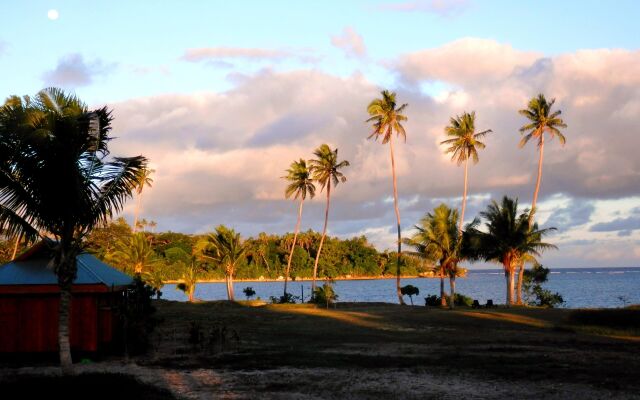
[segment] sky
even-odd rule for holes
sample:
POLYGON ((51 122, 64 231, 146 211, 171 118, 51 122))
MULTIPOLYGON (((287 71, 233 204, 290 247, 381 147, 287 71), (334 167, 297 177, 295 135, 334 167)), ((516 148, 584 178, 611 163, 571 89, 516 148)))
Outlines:
MULTIPOLYGON (((469 168, 468 221, 502 195, 517 197, 523 209, 530 206, 537 172, 538 151, 533 143, 519 149, 519 127, 526 123, 517 111, 539 92, 554 99, 567 125, 565 147, 556 140, 547 141, 537 217, 542 226, 558 228, 547 240, 560 248, 545 253, 540 261, 551 267, 613 267, 640 266, 640 134, 636 121, 640 113, 640 37, 637 26, 640 2, 439 0, 391 1, 121 1, 36 1, 22 2, 0 1, 0 97, 33 94, 45 87, 56 86, 76 94, 91 107, 109 106, 114 115, 112 155, 146 155, 155 171, 153 186, 143 192, 143 217, 157 222, 157 229, 201 234, 225 223, 249 237, 262 231, 280 233, 294 230, 297 204, 284 198, 284 171, 293 160, 312 157, 312 151, 323 142, 339 149, 339 157, 350 161, 346 181, 333 190, 328 233, 342 238, 365 234, 378 249, 394 247, 395 225, 388 146, 368 139, 366 105, 384 89, 395 91, 400 103, 407 103, 407 142, 395 145, 403 235, 411 235, 414 223, 440 203, 460 207, 464 172, 443 153, 444 128, 452 116, 475 110, 477 129, 492 129, 478 163, 469 168)), ((323 229, 324 192, 306 204, 301 229, 323 229)), ((135 201, 130 201, 122 214, 131 222, 135 201)))

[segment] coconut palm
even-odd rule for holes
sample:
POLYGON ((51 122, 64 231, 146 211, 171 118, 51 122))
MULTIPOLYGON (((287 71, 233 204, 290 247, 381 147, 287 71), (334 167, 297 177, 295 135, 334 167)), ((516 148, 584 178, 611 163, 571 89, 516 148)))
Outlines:
POLYGON ((385 90, 381 92, 382 97, 378 99, 374 99, 368 106, 367 111, 370 117, 366 122, 373 122, 373 131, 369 137, 376 139, 381 138, 382 145, 389 143, 394 197, 394 205, 397 222, 397 250, 396 283, 396 289, 399 303, 403 305, 405 304, 401 291, 400 278, 400 271, 402 252, 401 226, 400 213, 398 205, 397 182, 395 167, 395 163, 393 141, 393 133, 402 138, 406 141, 406 132, 401 122, 408 120, 406 116, 402 114, 408 104, 403 104, 397 108, 396 93, 385 90))
POLYGON ((316 287, 317 268, 323 244, 326 236, 330 204, 331 189, 332 185, 336 186, 341 182, 346 182, 346 178, 340 170, 345 167, 349 166, 349 162, 345 160, 338 162, 338 149, 332 150, 327 144, 323 144, 314 151, 315 159, 310 160, 310 169, 313 175, 313 179, 320 184, 321 191, 326 188, 327 200, 326 199, 325 217, 322 235, 320 241, 316 255, 313 269, 312 294, 316 287))
POLYGON ((490 129, 476 133, 475 130, 475 111, 470 113, 464 112, 462 115, 450 118, 450 125, 445 128, 446 136, 451 137, 440 144, 450 146, 445 150, 445 154, 452 153, 452 161, 456 162, 458 166, 464 163, 464 185, 461 214, 459 220, 459 231, 462 231, 466 206, 468 182, 468 164, 470 157, 475 164, 479 161, 477 149, 485 149, 485 144, 479 140, 492 131, 490 129))
POLYGON ((71 299, 71 288, 77 272, 76 256, 83 250, 86 236, 97 226, 106 225, 114 213, 121 210, 126 200, 131 197, 141 174, 146 166, 146 159, 141 156, 124 158, 108 156, 112 116, 106 107, 91 112, 78 98, 55 88, 41 90, 34 98, 11 96, 0 109, 0 229, 15 237, 21 236, 28 242, 40 237, 48 237, 52 258, 52 265, 60 286, 59 325, 59 343, 60 363, 66 372, 72 365, 69 338, 69 326, 71 299))
POLYGON ((426 214, 415 227, 417 232, 409 239, 404 242, 416 250, 415 254, 421 255, 425 258, 438 261, 438 270, 440 278, 441 305, 446 307, 446 298, 444 288, 444 277, 448 274, 450 282, 450 308, 454 308, 455 290, 455 280, 458 270, 458 263, 463 259, 462 246, 462 236, 458 227, 458 210, 449 208, 446 204, 441 204, 430 213, 426 214))
MULTIPOLYGON (((539 152, 538 173, 530 212, 528 222, 532 227, 541 181, 544 151, 545 133, 548 133, 552 140, 556 135, 562 146, 566 143, 566 139, 559 129, 568 127, 560 117, 562 110, 552 111, 551 110, 555 102, 555 98, 548 102, 542 93, 530 100, 526 109, 519 110, 519 113, 527 118, 529 122, 520 128, 520 132, 523 136, 519 144, 522 149, 531 139, 537 140, 539 152)), ((517 290, 518 304, 521 304, 522 282, 524 267, 524 263, 521 262, 520 265, 517 290)))
POLYGON ((183 273, 179 283, 176 286, 177 289, 183 291, 187 295, 189 303, 194 301, 194 294, 199 276, 199 267, 196 260, 196 257, 192 257, 189 265, 185 265, 181 260, 178 264, 183 268, 183 273))
POLYGON ((113 259, 116 263, 124 267, 126 272, 130 274, 141 275, 152 270, 154 266, 158 264, 158 259, 147 238, 144 233, 139 232, 124 240, 118 241, 115 246, 115 251, 111 254, 109 258, 113 259))
POLYGON ((506 304, 513 305, 514 279, 514 270, 517 263, 528 255, 539 256, 542 251, 557 247, 551 244, 542 242, 542 238, 556 228, 539 229, 537 225, 529 226, 529 209, 518 214, 518 201, 504 196, 500 205, 495 201, 491 202, 485 211, 481 212, 480 216, 485 220, 485 231, 473 227, 465 231, 470 236, 470 242, 475 251, 475 257, 503 264, 506 282, 506 304))
POLYGON ((238 264, 244 259, 249 247, 248 243, 242 240, 240 234, 231 229, 221 225, 215 228, 215 232, 211 233, 197 242, 195 252, 204 260, 212 262, 224 270, 227 290, 228 300, 234 301, 233 277, 238 264))
POLYGON ((294 200, 300 199, 298 210, 297 222, 295 227, 295 231, 292 243, 290 247, 285 274, 284 291, 284 296, 287 297, 287 287, 293 255, 300 227, 301 220, 304 201, 308 196, 311 200, 315 195, 316 189, 311 176, 311 170, 307 167, 307 163, 303 158, 298 161, 294 161, 286 171, 287 175, 282 177, 289 182, 285 190, 285 196, 287 199, 293 197, 294 200))
POLYGON ((152 187, 153 180, 150 176, 156 171, 153 169, 145 168, 139 177, 136 188, 137 200, 135 211, 133 227, 133 232, 135 233, 137 229, 138 225, 138 220, 139 212, 141 205, 142 194, 145 187, 152 187))

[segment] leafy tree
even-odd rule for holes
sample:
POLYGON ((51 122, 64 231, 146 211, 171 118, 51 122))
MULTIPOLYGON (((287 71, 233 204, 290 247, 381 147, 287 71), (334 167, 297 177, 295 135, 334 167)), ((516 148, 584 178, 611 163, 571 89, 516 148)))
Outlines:
POLYGON ((476 133, 475 130, 475 110, 471 113, 464 112, 462 115, 450 118, 450 125, 445 128, 445 132, 449 139, 441 142, 441 144, 449 146, 444 153, 452 153, 452 161, 456 162, 458 166, 464 163, 464 187, 461 214, 459 220, 459 230, 462 231, 466 206, 468 174, 468 162, 470 158, 476 163, 479 161, 477 149, 485 149, 485 144, 479 140, 492 131, 490 129, 476 133))
POLYGON ((406 285, 401 288, 401 292, 403 296, 409 296, 410 298, 411 305, 413 305, 412 296, 417 295, 415 296, 419 295, 419 288, 416 287, 412 285, 406 285))
POLYGON ((142 195, 145 186, 152 187, 153 180, 151 176, 155 171, 154 169, 144 168, 142 172, 138 177, 136 184, 136 189, 137 199, 133 227, 133 232, 136 233, 138 226, 138 221, 139 211, 141 207, 141 203, 142 195))
POLYGON ((314 151, 315 159, 310 160, 310 169, 313 175, 313 179, 319 183, 322 191, 326 188, 327 200, 326 199, 325 217, 322 235, 315 259, 313 270, 312 292, 315 289, 318 263, 326 235, 330 205, 331 185, 337 186, 341 182, 345 182, 346 178, 340 170, 350 165, 346 160, 338 162, 338 148, 332 150, 327 144, 323 144, 314 151))
POLYGON ((313 183, 310 170, 307 166, 307 163, 303 158, 298 161, 294 161, 286 171, 287 175, 284 177, 289 183, 285 190, 285 196, 287 199, 293 196, 294 200, 300 198, 300 202, 298 212, 298 216, 293 239, 290 250, 285 273, 284 292, 285 297, 287 293, 287 286, 293 254, 300 226, 304 201, 308 195, 311 200, 315 194, 315 187, 313 183))
MULTIPOLYGON (((568 127, 560 117, 562 111, 558 110, 553 112, 551 110, 555 102, 555 98, 548 102, 542 93, 530 100, 526 109, 519 110, 519 114, 527 118, 529 122, 520 128, 520 132, 523 136, 519 144, 522 149, 531 139, 537 140, 539 154, 538 173, 529 218, 529 225, 532 226, 541 182, 544 151, 544 145, 545 133, 548 133, 552 140, 556 135, 562 146, 566 143, 566 139, 559 129, 568 127)), ((522 283, 524 266, 524 262, 519 263, 519 274, 517 292, 517 300, 518 304, 522 304, 522 283)))
POLYGON ((132 232, 131 228, 123 217, 120 217, 114 221, 110 221, 107 225, 96 228, 88 235, 85 248, 94 255, 102 260, 107 260, 115 250, 115 247, 118 242, 125 242, 130 239, 132 232))
POLYGON ((403 104, 397 108, 396 93, 385 90, 381 92, 382 97, 378 99, 374 99, 368 106, 367 111, 370 117, 366 122, 373 122, 373 131, 369 137, 377 139, 381 138, 382 144, 389 143, 393 184, 394 201, 394 205, 397 222, 397 242, 396 279, 396 290, 398 298, 400 304, 405 305, 401 292, 400 281, 400 269, 402 252, 401 225, 400 214, 398 204, 397 183, 393 144, 393 133, 402 138, 406 141, 406 133, 402 123, 408 119, 403 113, 408 104, 403 104))
POLYGON ((196 250, 204 260, 212 261, 217 266, 221 267, 224 271, 227 289, 228 300, 234 301, 233 278, 235 274, 236 268, 245 258, 248 247, 246 243, 241 238, 240 234, 231 229, 221 225, 216 228, 215 232, 208 235, 196 244, 196 250))
POLYGON ((256 295, 256 294, 255 290, 251 287, 245 287, 243 290, 243 292, 248 300, 252 297, 256 295))
POLYGON ((114 212, 120 211, 127 199, 131 197, 136 181, 146 165, 145 157, 109 157, 108 145, 112 119, 111 113, 106 107, 91 111, 79 99, 56 88, 41 90, 34 98, 11 96, 0 109, 0 229, 14 237, 21 236, 30 242, 39 237, 54 238, 50 243, 53 268, 57 276, 60 289, 59 336, 60 363, 65 371, 72 365, 69 341, 69 325, 72 283, 77 273, 76 257, 83 249, 87 235, 96 227, 107 224, 114 212))
POLYGON ((553 308, 564 303, 562 296, 558 293, 554 293, 542 287, 543 283, 547 282, 550 270, 541 265, 536 262, 531 270, 525 270, 523 286, 525 297, 530 305, 553 308))
POLYGON ((478 258, 503 264, 506 282, 506 304, 513 305, 514 279, 515 264, 527 254, 539 256, 542 251, 558 247, 551 244, 542 242, 542 238, 556 228, 539 229, 536 223, 531 228, 528 222, 529 214, 528 210, 518 214, 518 201, 504 196, 500 204, 495 201, 491 202, 485 211, 479 213, 485 222, 485 232, 473 227, 467 228, 470 245, 470 252, 478 258))
POLYGON ((158 262, 156 255, 151 247, 147 238, 144 233, 141 232, 131 235, 128 240, 117 242, 115 252, 109 257, 125 268, 124 269, 126 273, 138 275, 151 271, 158 262))

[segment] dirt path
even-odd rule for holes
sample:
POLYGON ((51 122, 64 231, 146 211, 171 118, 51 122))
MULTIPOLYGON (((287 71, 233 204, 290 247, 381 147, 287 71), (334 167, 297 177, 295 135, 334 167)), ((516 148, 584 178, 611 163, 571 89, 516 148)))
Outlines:
MULTIPOLYGON (((640 399, 640 395, 591 387, 587 385, 552 382, 532 382, 479 379, 471 376, 457 375, 449 376, 435 375, 424 371, 400 369, 379 369, 373 370, 318 368, 281 368, 257 371, 217 370, 210 369, 180 370, 115 363, 76 365, 76 373, 116 373, 134 376, 143 383, 167 389, 180 399, 359 399, 503 399, 507 398, 528 399, 640 399)), ((61 372, 55 367, 30 367, 0 371, 2 376, 17 375, 57 375, 61 372)))

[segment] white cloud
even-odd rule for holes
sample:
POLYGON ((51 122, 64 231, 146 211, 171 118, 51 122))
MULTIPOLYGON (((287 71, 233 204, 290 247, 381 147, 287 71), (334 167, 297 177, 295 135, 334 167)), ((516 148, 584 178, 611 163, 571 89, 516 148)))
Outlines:
POLYGON ((43 78, 45 85, 68 87, 75 87, 86 86, 92 83, 96 76, 106 75, 113 71, 115 64, 106 64, 98 59, 88 62, 87 63, 81 54, 76 53, 65 56, 59 59, 57 66, 52 70, 47 71, 43 74, 43 78))
POLYGON ((341 35, 332 36, 331 41, 332 45, 343 50, 345 54, 349 57, 361 58, 365 57, 367 52, 363 37, 359 34, 351 27, 345 27, 343 30, 341 35))

